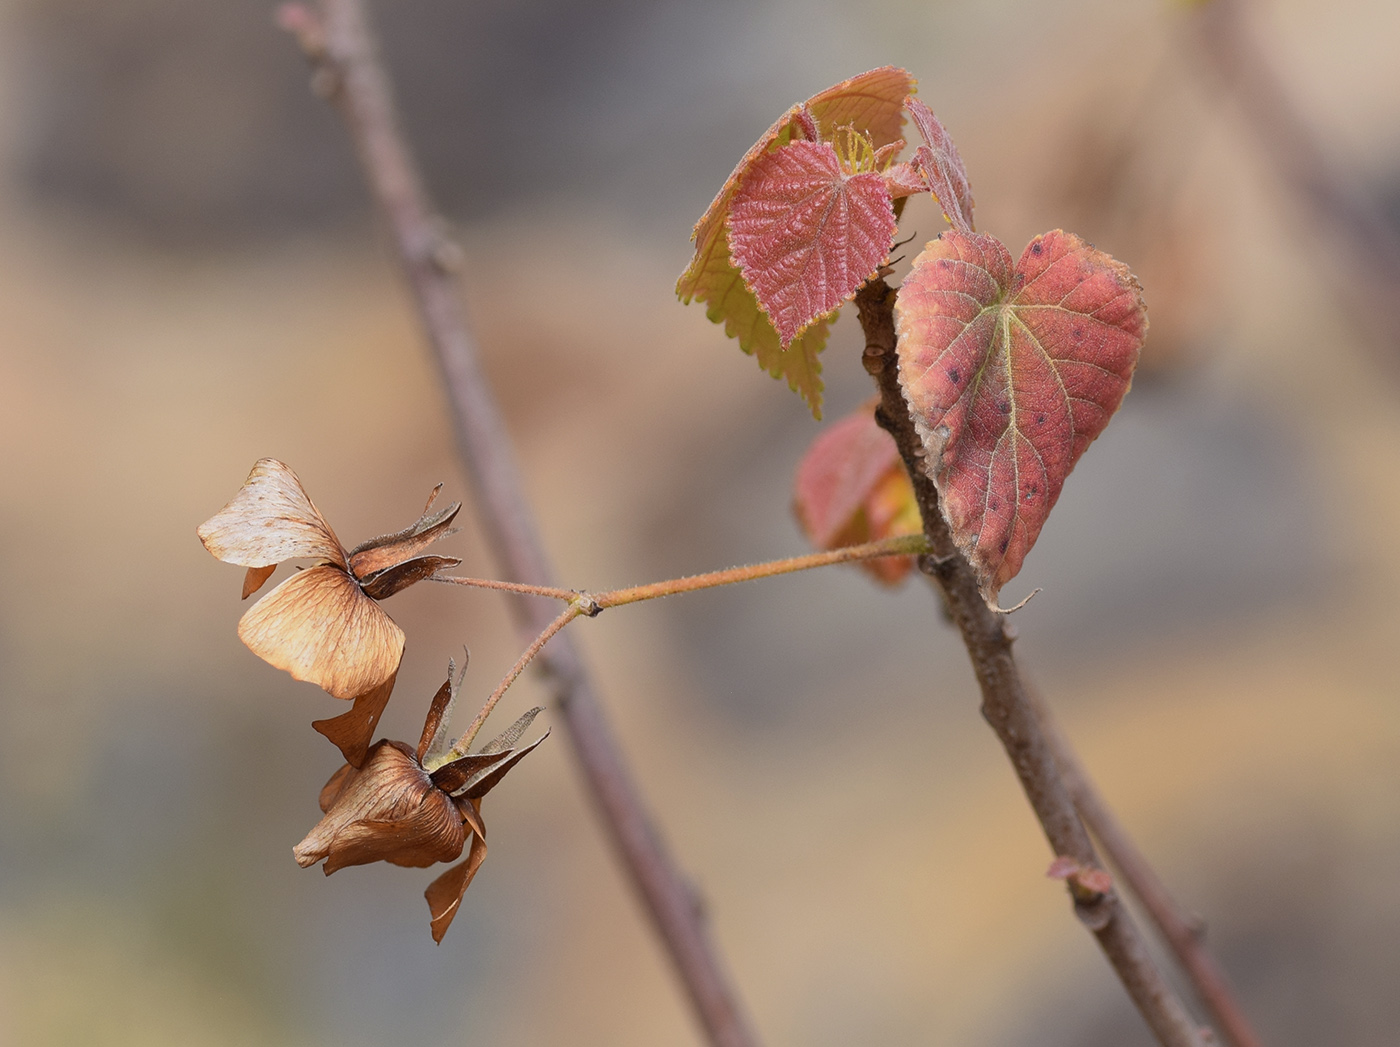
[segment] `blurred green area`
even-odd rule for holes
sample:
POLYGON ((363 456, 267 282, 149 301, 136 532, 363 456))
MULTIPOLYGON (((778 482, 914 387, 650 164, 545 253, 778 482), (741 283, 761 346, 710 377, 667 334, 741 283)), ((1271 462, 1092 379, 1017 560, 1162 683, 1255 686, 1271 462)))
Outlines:
MULTIPOLYGON (((689 230, 741 151, 787 105, 862 68, 904 64, 957 139, 973 178, 979 223, 1014 246, 1051 226, 1067 226, 1129 263, 1143 278, 1153 326, 1137 388, 1074 475, 1023 574, 1005 594, 1046 590, 1018 615, 1021 656, 1077 740, 1088 764, 1186 904, 1207 914, 1213 939, 1270 1045, 1389 1045, 1400 1037, 1400 1000, 1392 990, 1400 934, 1400 399, 1368 343, 1334 297, 1337 260, 1250 147, 1227 102, 1201 75, 1175 4, 1001 0, 975 5, 401 0, 376 7, 411 131, 465 248, 463 285, 564 584, 592 588, 642 581, 787 554, 802 547, 788 514, 791 469, 817 429, 800 404, 671 292, 689 230)), ((467 499, 466 528, 448 551, 491 573, 456 465, 433 371, 335 117, 306 91, 306 69, 266 4, 250 0, 7 0, 0 6, 0 1044, 622 1044, 697 1042, 663 959, 580 797, 559 733, 493 797, 491 854, 441 949, 432 945, 421 893, 432 873, 352 868, 327 880, 290 860, 315 817, 317 791, 339 760, 307 722, 342 710, 237 642, 239 572, 210 558, 193 528, 232 496, 256 457, 289 461, 348 543, 410 522, 430 487, 467 499)), ((575 626, 640 778, 710 916, 767 1043, 1146 1045, 1149 1041, 1054 883, 1043 878, 1050 855, 980 718, 966 659, 924 588, 879 593, 852 569, 622 609, 575 626)), ((1258 24, 1339 165, 1400 200, 1400 9, 1378 0, 1260 4, 1258 24)), ((449 657, 469 645, 470 682, 483 696, 519 651, 493 595, 418 585, 386 606, 410 637, 396 698, 382 722, 390 737, 414 738, 449 657)), ((825 353, 830 418, 868 396, 852 316, 825 353)), ((911 205, 901 228, 926 239, 942 227, 932 206, 911 205)), ((528 678, 505 715, 538 696, 528 678)))

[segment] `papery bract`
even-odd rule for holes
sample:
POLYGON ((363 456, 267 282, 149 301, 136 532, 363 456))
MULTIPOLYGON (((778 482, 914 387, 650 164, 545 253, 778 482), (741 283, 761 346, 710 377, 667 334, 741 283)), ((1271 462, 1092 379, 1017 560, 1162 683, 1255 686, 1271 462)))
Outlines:
POLYGON ((984 597, 994 603, 998 590, 1019 571, 1077 459, 1106 425, 1127 391, 1148 323, 1140 287, 1128 268, 1073 235, 1057 230, 1035 238, 1015 265, 1002 243, 987 235, 951 231, 928 243, 902 285, 896 304, 900 381, 927 454, 926 462, 955 541, 976 569, 984 597))
POLYGON ((217 558, 247 567, 243 588, 244 599, 259 589, 282 560, 306 557, 322 561, 293 575, 251 607, 239 622, 239 637, 255 654, 299 680, 315 683, 333 696, 357 702, 349 714, 315 723, 355 766, 362 762, 375 725, 389 697, 404 648, 404 634, 376 602, 461 561, 456 558, 420 555, 427 546, 447 534, 460 504, 431 512, 441 486, 434 489, 419 520, 404 530, 367 541, 347 552, 305 492, 298 478, 284 463, 268 458, 257 461, 244 485, 227 505, 197 529, 200 539, 217 558))
MULTIPOLYGON (((904 534, 915 534, 921 530, 922 522, 914 492, 893 438, 875 422, 873 401, 827 427, 811 445, 796 469, 793 509, 809 541, 819 549, 828 550, 904 534)), ((884 583, 897 584, 913 567, 912 556, 888 556, 862 562, 860 566, 884 583)))
POLYGON ((829 139, 839 127, 849 125, 867 135, 877 150, 900 138, 904 98, 915 89, 916 81, 906 70, 886 66, 866 72, 827 89, 790 108, 743 156, 692 231, 696 254, 677 282, 677 295, 686 303, 695 298, 707 304, 706 317, 724 325, 727 336, 738 338, 743 351, 756 355, 761 366, 775 377, 786 377, 790 386, 801 395, 819 418, 822 392, 818 355, 825 343, 827 320, 817 320, 783 349, 778 334, 731 261, 725 228, 731 201, 745 173, 759 157, 799 136, 803 107, 815 119, 820 139, 829 139))

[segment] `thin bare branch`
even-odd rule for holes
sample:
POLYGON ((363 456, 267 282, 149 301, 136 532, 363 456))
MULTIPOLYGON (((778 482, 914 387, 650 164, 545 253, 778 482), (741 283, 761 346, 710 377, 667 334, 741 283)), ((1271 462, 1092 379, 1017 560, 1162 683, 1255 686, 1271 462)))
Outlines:
MULTIPOLYGON (((319 19, 306 7, 285 8, 280 22, 295 33, 317 68, 316 87, 335 102, 345 118, 375 198, 391 230, 415 302, 441 372, 452 415, 457 444, 474 489, 484 531, 503 575, 524 584, 552 588, 551 572, 525 497, 501 414, 482 372, 451 268, 454 256, 401 132, 390 89, 361 0, 319 0, 319 19)), ((699 905, 648 814, 575 647, 564 634, 541 655, 589 794, 669 954, 710 1043, 718 1047, 749 1047, 757 1042, 704 924, 699 905)), ((528 636, 538 636, 555 616, 550 605, 511 593, 511 610, 528 636)))
MULTIPOLYGON (((894 293, 879 275, 860 289, 855 299, 866 341, 863 361, 881 393, 876 419, 893 435, 914 486, 932 552, 920 558, 920 568, 940 585, 949 612, 964 640, 983 696, 982 712, 1003 745, 1055 855, 1071 859, 1081 870, 1101 867, 1025 691, 1014 657, 1005 615, 990 609, 980 594, 973 569, 957 549, 938 505, 938 494, 923 465, 924 451, 898 382, 893 307, 894 293)), ((1067 882, 1077 916, 1094 935, 1133 1001, 1163 1047, 1204 1047, 1203 1034, 1152 960, 1134 923, 1114 891, 1100 892, 1086 888, 1073 876, 1067 882)))
POLYGON ((1384 359, 1393 378, 1400 372, 1400 235, 1359 180, 1335 164, 1322 140, 1303 115, 1276 63, 1261 43, 1259 33, 1243 0, 1209 0, 1193 15, 1194 47, 1219 85, 1224 86, 1240 111, 1246 130, 1271 169, 1302 206, 1301 214, 1327 232, 1343 253, 1347 273, 1334 280, 1335 289, 1344 300, 1349 318, 1365 326, 1368 337, 1389 350, 1384 359))
POLYGON ((1221 1033, 1232 1047, 1264 1047, 1261 1040, 1244 1013, 1221 966, 1204 942, 1204 925, 1200 918, 1182 909, 1096 788, 1080 759, 1035 687, 1027 686, 1026 695, 1038 717, 1065 784, 1083 821, 1097 840, 1122 883, 1136 897, 1178 961, 1221 1033))

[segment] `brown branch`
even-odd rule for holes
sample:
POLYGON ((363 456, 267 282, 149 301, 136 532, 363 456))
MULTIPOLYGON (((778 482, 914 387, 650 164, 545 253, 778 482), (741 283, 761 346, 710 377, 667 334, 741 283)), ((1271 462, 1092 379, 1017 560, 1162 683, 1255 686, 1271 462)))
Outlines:
MULTIPOLYGON (((452 255, 402 135, 389 86, 361 0, 320 0, 320 17, 301 6, 283 8, 281 23, 296 34, 318 70, 315 85, 338 105, 354 139, 368 182, 393 234, 407 280, 442 373, 459 451, 471 480, 486 536, 503 574, 516 582, 552 588, 551 573, 524 494, 501 415, 482 373, 451 268, 452 255)), ((747 1047, 757 1042, 710 939, 695 897, 652 824, 571 638, 563 634, 541 655, 588 791, 672 961, 709 1040, 716 1047, 747 1047)), ((512 594, 511 610, 528 636, 540 634, 556 614, 552 605, 512 594)))
MULTIPOLYGON (((881 393, 876 419, 895 439, 914 486, 932 552, 920 558, 920 568, 939 583, 951 617, 963 636, 982 694, 982 712, 1003 745, 1055 855, 1071 858, 1081 870, 1100 867, 1095 851, 1062 779, 1053 753, 1028 699, 1012 653, 1012 639, 1004 616, 990 609, 980 594, 972 568, 957 550, 938 505, 938 494, 924 467, 924 450, 898 384, 893 306, 895 294, 879 275, 862 287, 855 300, 866 341, 863 361, 881 393)), ((1151 958, 1138 931, 1113 889, 1103 893, 1087 888, 1072 877, 1067 881, 1077 916, 1095 936, 1128 993, 1163 1047, 1204 1047, 1202 1033, 1151 958)))
MULTIPOLYGON (((1367 329, 1369 337, 1393 351, 1400 349, 1400 237, 1370 193, 1330 160, 1326 147, 1300 111, 1279 71, 1261 44, 1243 0, 1209 0, 1194 16, 1193 32, 1195 49, 1216 81, 1227 90, 1237 106, 1250 137, 1285 187, 1296 197, 1306 218, 1316 219, 1345 252, 1348 276, 1335 279, 1335 290, 1349 307, 1348 314, 1367 329)), ((1392 355, 1388 362, 1393 376, 1399 365, 1392 355)))
POLYGON ((1204 922, 1181 908, 1098 791, 1083 764, 1034 687, 1025 690, 1044 731, 1063 780, 1083 821, 1098 841, 1118 876, 1142 905, 1168 945, 1221 1032, 1232 1047, 1262 1047, 1262 1043, 1242 1009, 1221 966, 1204 943, 1204 922))

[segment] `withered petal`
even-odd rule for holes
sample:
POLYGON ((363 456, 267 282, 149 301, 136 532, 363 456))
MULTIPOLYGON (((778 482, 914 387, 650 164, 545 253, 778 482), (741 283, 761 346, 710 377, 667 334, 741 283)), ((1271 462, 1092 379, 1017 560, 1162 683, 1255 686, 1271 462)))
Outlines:
POLYGON ((441 570, 457 566, 462 562, 460 558, 429 555, 409 560, 362 577, 361 586, 366 594, 376 600, 383 600, 409 586, 430 577, 441 570))
POLYGON ((320 565, 298 573, 277 587, 246 612, 238 625, 238 636, 256 654, 275 667, 289 672, 295 679, 313 682, 337 698, 352 699, 380 686, 396 672, 402 656, 405 635, 380 607, 363 593, 345 571, 331 565, 320 565))
MULTIPOLYGON (((357 771, 339 771, 322 791, 321 798, 327 805, 325 815, 294 849, 294 856, 301 866, 309 866, 330 855, 338 837, 353 824, 369 821, 386 821, 392 823, 415 814, 430 794, 442 795, 413 757, 412 750, 400 742, 385 740, 371 747, 364 767, 357 771), (331 788, 343 772, 337 795, 329 796, 331 788)), ((454 805, 452 815, 461 824, 454 805)))
POLYGON ((405 867, 426 867, 439 862, 453 861, 461 854, 467 835, 460 812, 450 798, 439 790, 433 789, 423 794, 419 807, 400 817, 353 821, 335 834, 330 843, 324 869, 327 875, 344 867, 382 861, 405 867))
POLYGON ((500 782, 508 772, 547 738, 550 732, 547 732, 533 743, 523 749, 511 750, 510 758, 493 768, 483 772, 473 778, 460 790, 461 794, 469 798, 478 799, 484 796, 500 782))
POLYGON ((264 567, 299 557, 317 557, 347 566, 346 553, 334 533, 306 494, 299 480, 289 467, 275 459, 263 458, 255 464, 243 486, 224 508, 197 528, 198 536, 208 550, 220 560, 248 567, 264 567))
POLYGON ((356 697, 352 709, 336 717, 314 721, 312 727, 337 746, 350 765, 357 768, 363 765, 374 731, 392 693, 396 678, 396 671, 384 683, 356 697))
POLYGON ((259 590, 276 569, 276 563, 261 567, 249 567, 246 572, 242 590, 242 599, 246 600, 251 595, 259 590))
POLYGON ((400 564, 414 557, 434 542, 447 535, 450 526, 460 509, 460 503, 454 503, 434 515, 429 513, 440 484, 430 498, 422 516, 411 526, 399 532, 374 538, 355 547, 348 555, 349 567, 357 578, 364 579, 374 573, 400 564))
POLYGON ((439 876, 425 891, 425 897, 430 908, 431 920, 431 931, 434 941, 439 944, 458 911, 465 892, 486 856, 486 844, 480 836, 473 836, 468 858, 439 876))
POLYGON ((358 769, 346 762, 332 776, 323 787, 318 798, 319 807, 324 813, 328 811, 344 790, 358 773, 358 769))

